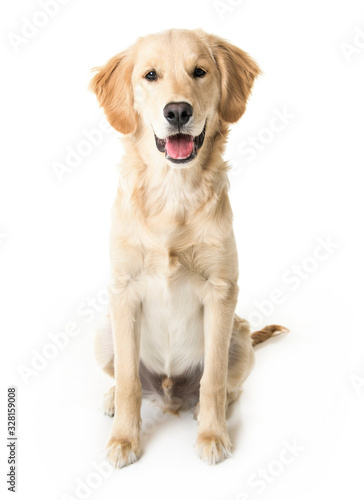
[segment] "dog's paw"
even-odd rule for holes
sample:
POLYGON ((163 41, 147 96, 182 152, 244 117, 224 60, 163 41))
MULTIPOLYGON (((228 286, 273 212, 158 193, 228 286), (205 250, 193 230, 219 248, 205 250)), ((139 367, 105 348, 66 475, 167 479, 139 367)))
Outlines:
POLYGON ((221 436, 213 434, 208 434, 204 433, 198 435, 196 446, 197 452, 201 459, 209 465, 213 465, 218 463, 231 456, 231 449, 232 447, 228 436, 221 436))
POLYGON ((115 413, 115 386, 113 386, 105 393, 103 401, 103 410, 105 414, 111 417, 113 417, 115 413))
POLYGON ((139 444, 137 441, 125 438, 126 439, 120 438, 111 438, 107 444, 106 449, 107 453, 107 457, 110 462, 115 468, 119 469, 123 467, 131 464, 137 461, 139 457, 140 453, 139 444))

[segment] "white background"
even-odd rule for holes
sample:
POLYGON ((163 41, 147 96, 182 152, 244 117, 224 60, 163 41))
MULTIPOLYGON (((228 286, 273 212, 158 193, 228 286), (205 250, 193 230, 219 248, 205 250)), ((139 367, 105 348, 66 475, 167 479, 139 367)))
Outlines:
POLYGON ((362 315, 363 299, 363 167, 364 9, 361 1, 230 0, 230 10, 219 14, 212 0, 174 2, 166 0, 124 2, 73 0, 64 3, 53 18, 46 20, 37 1, 2 2, 1 70, 1 156, 0 205, 1 339, 6 345, 1 351, 1 491, 6 490, 6 387, 13 384, 18 386, 18 499, 94 498, 244 500, 248 499, 317 500, 324 498, 363 499, 364 348, 362 315), (190 414, 163 420, 158 412, 143 402, 144 430, 142 460, 101 480, 92 464, 101 462, 111 420, 100 411, 102 395, 112 382, 94 363, 92 343, 94 327, 101 313, 93 316, 93 307, 100 309, 109 276, 108 245, 109 213, 117 182, 116 168, 123 151, 116 132, 102 134, 102 144, 93 146, 74 169, 57 179, 53 162, 65 163, 67 148, 79 148, 85 133, 98 127, 103 117, 94 97, 87 90, 91 69, 131 44, 138 36, 173 27, 201 28, 227 38, 251 54, 265 71, 256 83, 246 114, 232 132, 226 157, 232 161, 231 194, 240 262, 240 297, 237 312, 247 318, 263 303, 267 312, 262 322, 285 324, 292 332, 257 349, 257 364, 228 422, 234 446, 234 457, 212 468, 199 461, 193 449, 197 426, 190 414), (34 357, 52 343, 49 335, 63 332, 70 322, 76 323, 79 333, 27 380, 19 374, 19 366, 31 368, 34 357), (45 24, 15 50, 8 33, 22 35, 26 22, 34 19, 45 24), (311 260, 320 238, 334 242, 336 248, 321 262, 311 260), (281 277, 296 265, 311 268, 296 284, 296 290, 281 277), (281 131, 272 134, 266 130, 278 110, 292 115, 281 131), (296 442, 301 450, 290 464, 278 464, 286 442, 296 442), (264 139, 251 162, 243 144, 250 136, 264 139), (253 485, 251 477, 269 470, 264 489, 253 485), (280 289, 284 297, 279 305, 267 306, 272 290, 280 289), (77 490, 87 479, 93 487, 87 491, 77 490), (87 299, 100 298, 87 306, 87 299))

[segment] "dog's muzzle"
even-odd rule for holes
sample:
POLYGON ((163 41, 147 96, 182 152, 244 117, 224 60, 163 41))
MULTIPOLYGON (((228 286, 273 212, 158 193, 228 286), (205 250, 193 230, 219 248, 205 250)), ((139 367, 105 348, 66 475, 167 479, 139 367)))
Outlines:
POLYGON ((160 152, 165 153, 166 158, 173 163, 186 163, 196 158, 198 150, 201 148, 204 142, 206 131, 206 122, 204 128, 200 135, 195 137, 181 133, 169 136, 165 139, 159 139, 155 134, 155 139, 157 148, 160 152))

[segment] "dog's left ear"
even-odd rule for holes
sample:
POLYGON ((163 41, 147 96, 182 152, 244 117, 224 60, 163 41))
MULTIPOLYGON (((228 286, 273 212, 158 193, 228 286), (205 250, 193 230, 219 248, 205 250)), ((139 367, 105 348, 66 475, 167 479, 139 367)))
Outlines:
POLYGON ((131 82, 133 65, 128 56, 128 52, 126 51, 115 56, 111 59, 102 67, 96 68, 98 72, 92 79, 89 87, 96 95, 101 107, 103 107, 108 120, 115 129, 124 134, 128 134, 134 132, 137 126, 137 116, 133 106, 133 94, 131 82))
POLYGON ((219 108, 219 112, 222 119, 229 123, 234 123, 238 121, 245 111, 248 98, 250 94, 255 79, 261 72, 260 68, 254 60, 245 52, 237 47, 218 37, 209 35, 209 44, 220 72, 221 78, 221 98, 219 108))

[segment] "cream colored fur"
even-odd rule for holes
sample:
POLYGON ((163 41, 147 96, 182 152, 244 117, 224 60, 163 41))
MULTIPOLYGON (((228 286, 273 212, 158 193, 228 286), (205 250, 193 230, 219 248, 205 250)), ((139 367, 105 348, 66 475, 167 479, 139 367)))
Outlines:
POLYGON ((140 359, 150 371, 168 378, 185 374, 199 366, 203 369, 200 387, 197 448, 202 459, 214 464, 230 454, 231 446, 226 424, 226 407, 238 396, 242 384, 252 369, 254 358, 248 323, 234 315, 238 292, 238 260, 232 224, 232 213, 228 197, 228 167, 222 158, 229 125, 242 117, 255 77, 260 73, 256 63, 244 52, 219 38, 200 31, 171 30, 143 38, 128 50, 117 55, 98 71, 90 84, 111 124, 124 135, 125 156, 120 167, 120 179, 113 209, 110 245, 112 280, 110 287, 110 326, 102 328, 96 342, 98 361, 110 375, 115 375, 116 385, 106 396, 106 412, 115 414, 108 446, 109 459, 117 468, 131 463, 139 457, 140 409, 142 396, 139 369, 140 359), (188 135, 199 136, 206 122, 206 139, 195 160, 182 166, 169 162, 156 146, 154 134, 161 138, 168 136, 168 124, 162 112, 167 103, 184 101, 193 106, 193 116, 188 126, 188 135), (208 72, 203 79, 192 78, 195 67, 201 67, 208 72), (147 81, 144 76, 153 69, 159 74, 156 82, 147 81))

